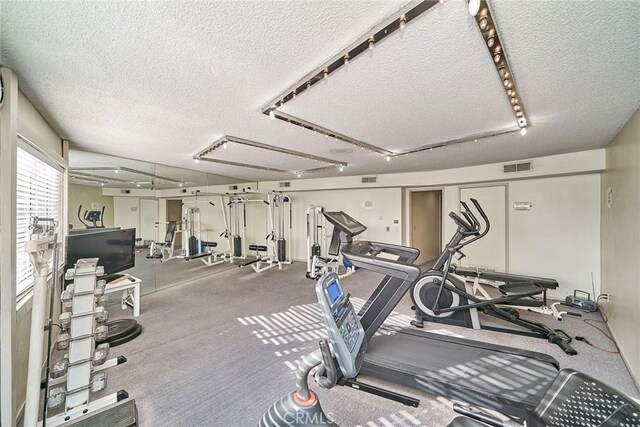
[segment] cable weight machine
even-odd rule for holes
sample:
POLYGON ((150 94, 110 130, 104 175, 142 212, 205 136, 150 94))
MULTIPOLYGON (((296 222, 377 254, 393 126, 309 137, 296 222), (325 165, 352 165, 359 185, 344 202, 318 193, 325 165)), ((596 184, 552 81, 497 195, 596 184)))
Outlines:
POLYGON ((245 199, 245 202, 263 202, 267 207, 267 215, 265 245, 261 245, 253 243, 249 245, 249 249, 255 252, 255 256, 248 259, 243 263, 238 266, 240 267, 251 266, 254 271, 258 273, 276 266, 281 270, 283 265, 292 263, 291 246, 292 212, 291 197, 278 191, 256 190, 249 188, 243 188, 243 194, 262 194, 267 197, 262 200, 251 200, 245 199))

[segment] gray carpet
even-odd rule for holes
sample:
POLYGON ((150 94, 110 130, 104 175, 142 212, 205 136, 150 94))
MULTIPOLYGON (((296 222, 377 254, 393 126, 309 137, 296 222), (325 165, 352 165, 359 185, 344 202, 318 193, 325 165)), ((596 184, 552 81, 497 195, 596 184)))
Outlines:
POLYGON ((147 259, 148 250, 144 250, 136 253, 135 268, 123 272, 129 274, 142 280, 141 287, 141 294, 145 295, 153 292, 184 283, 190 282, 196 279, 218 273, 218 272, 237 267, 227 262, 213 266, 208 266, 199 259, 188 261, 178 258, 163 262, 158 259, 147 259))
MULTIPOLYGON (((248 269, 231 269, 142 297, 140 321, 144 328, 142 335, 129 343, 112 349, 111 356, 123 354, 129 359, 125 365, 109 369, 109 392, 125 388, 137 402, 141 426, 254 426, 268 407, 293 387, 295 363, 301 355, 314 350, 324 329, 313 320, 314 282, 304 277, 304 264, 296 263, 281 270, 274 269, 258 274, 248 269), (271 314, 285 312, 292 307, 299 322, 296 333, 287 335, 275 328, 271 314)), ((342 426, 444 426, 454 417, 449 400, 390 385, 394 389, 421 399, 421 407, 413 408, 340 386, 325 391, 312 383, 326 411, 342 426)), ((562 366, 581 370, 636 398, 640 395, 619 355, 608 354, 576 341, 577 356, 567 356, 557 347, 543 340, 439 325, 427 325, 426 329, 547 353, 556 358, 562 366)), ((561 327, 571 334, 585 336, 595 345, 611 349, 611 344, 597 331, 578 318, 567 318, 562 324, 542 315, 526 313, 526 317, 543 321, 554 327, 561 327)), ((379 275, 361 271, 342 282, 357 304, 367 299, 380 279, 379 275)), ((410 318, 410 301, 407 296, 389 321, 390 329, 410 318)), ((130 311, 110 310, 112 318, 130 316, 130 311)))

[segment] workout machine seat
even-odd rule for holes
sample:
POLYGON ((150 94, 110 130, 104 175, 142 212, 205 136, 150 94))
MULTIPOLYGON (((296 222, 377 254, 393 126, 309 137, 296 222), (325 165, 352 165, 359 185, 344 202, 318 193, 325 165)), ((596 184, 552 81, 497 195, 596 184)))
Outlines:
MULTIPOLYGON (((534 427, 578 427, 587 425, 603 427, 626 426, 630 427, 640 425, 640 404, 630 398, 597 380, 585 374, 569 369, 563 369, 547 390, 534 410, 527 414, 527 426, 534 427)), ((489 425, 499 425, 464 417, 457 417, 448 427, 481 427, 489 425)), ((469 409, 457 405, 453 407, 458 413, 469 414, 469 409)), ((492 418, 484 414, 486 420, 492 418)))

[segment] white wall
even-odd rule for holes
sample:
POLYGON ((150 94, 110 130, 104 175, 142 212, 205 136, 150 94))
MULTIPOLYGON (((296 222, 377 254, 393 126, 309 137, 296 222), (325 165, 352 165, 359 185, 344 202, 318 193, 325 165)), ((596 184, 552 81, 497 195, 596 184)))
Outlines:
MULTIPOLYGON (((292 179, 289 192, 310 190, 314 191, 353 188, 402 187, 418 187, 468 184, 560 175, 576 174, 604 170, 605 166, 605 149, 592 150, 528 159, 523 159, 518 161, 528 160, 533 162, 533 167, 531 171, 507 175, 503 173, 503 163, 498 163, 469 167, 432 171, 386 174, 378 175, 377 184, 361 184, 361 176, 344 176, 329 178, 305 179, 292 179)), ((267 189, 278 189, 279 181, 259 182, 258 188, 267 189)), ((344 173, 349 173, 347 168, 344 173)))
POLYGON ((116 227, 127 228, 136 228, 136 237, 140 237, 140 220, 139 213, 140 209, 139 204, 139 198, 135 197, 113 197, 114 207, 114 224, 116 227))
POLYGON ((601 301, 609 318, 609 326, 620 348, 622 355, 635 378, 638 385, 640 382, 640 213, 640 110, 637 110, 606 150, 607 171, 603 174, 601 191, 602 233, 602 291, 610 293, 611 302, 601 301), (606 199, 610 190, 611 203, 606 199))
POLYGON ((307 255, 306 242, 306 212, 308 205, 312 204, 322 206, 328 211, 342 210, 366 226, 367 230, 359 237, 363 239, 400 244, 402 240, 402 190, 398 188, 374 188, 372 189, 324 191, 312 191, 291 193, 293 204, 293 240, 292 255, 295 260, 306 260, 307 255), (371 209, 363 207, 364 201, 372 201, 374 205, 371 209))
MULTIPOLYGON (((600 293, 600 211, 600 173, 560 176, 548 178, 525 179, 499 182, 507 185, 508 231, 508 271, 517 274, 524 274, 555 278, 560 284, 558 290, 549 293, 550 297, 562 298, 572 293, 574 289, 581 289, 591 293, 591 272, 593 272, 596 293, 600 293), (529 211, 513 211, 513 202, 524 201, 532 202, 534 208, 529 211)), ((460 212, 460 185, 443 186, 443 245, 448 242, 456 229, 455 222, 448 217, 450 211, 460 212)), ((404 211, 407 219, 408 212, 404 211)))
POLYGON ((600 291, 600 174, 590 174, 510 182, 508 186, 508 226, 509 272, 556 278, 561 286, 555 292, 549 292, 550 296, 563 297, 572 293, 574 289, 580 289, 592 293, 591 273, 593 273, 596 296, 600 291), (514 211, 513 202, 531 202, 533 207, 530 211, 514 211))

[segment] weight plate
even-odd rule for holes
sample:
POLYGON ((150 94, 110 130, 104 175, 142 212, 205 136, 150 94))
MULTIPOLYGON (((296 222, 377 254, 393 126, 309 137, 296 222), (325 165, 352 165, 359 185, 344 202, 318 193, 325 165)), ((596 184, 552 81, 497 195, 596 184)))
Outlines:
POLYGON ((110 347, 115 347, 119 345, 121 345, 130 341, 139 336, 143 330, 141 325, 137 324, 136 328, 129 334, 118 338, 113 340, 110 337, 108 340, 110 347))
POLYGON ((116 340, 124 336, 128 335, 134 331, 138 325, 137 321, 133 319, 120 319, 112 321, 105 323, 108 327, 108 335, 106 341, 107 342, 111 343, 112 340, 116 340))

